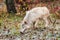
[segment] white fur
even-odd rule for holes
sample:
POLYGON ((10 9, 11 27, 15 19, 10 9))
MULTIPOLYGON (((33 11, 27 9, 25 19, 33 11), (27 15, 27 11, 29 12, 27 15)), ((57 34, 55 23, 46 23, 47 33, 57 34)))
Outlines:
POLYGON ((24 29, 27 29, 31 27, 33 27, 33 22, 37 22, 35 23, 35 27, 37 27, 37 25, 39 21, 39 18, 42 18, 46 22, 46 25, 45 25, 47 27, 49 23, 48 21, 47 18, 50 15, 49 11, 47 7, 37 7, 30 10, 29 11, 26 11, 26 16, 25 16, 21 25, 23 28, 21 30, 22 33, 24 31, 24 29), (26 20, 27 24, 24 23, 26 20), (23 25, 23 26, 22 25, 23 25))

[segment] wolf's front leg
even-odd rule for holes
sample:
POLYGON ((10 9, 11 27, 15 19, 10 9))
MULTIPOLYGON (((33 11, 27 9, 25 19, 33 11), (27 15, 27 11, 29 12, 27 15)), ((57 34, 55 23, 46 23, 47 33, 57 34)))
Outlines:
POLYGON ((36 27, 34 28, 38 28, 39 19, 37 19, 34 26, 36 27))
POLYGON ((46 24, 45 23, 45 27, 49 27, 49 22, 47 18, 43 18, 46 24))

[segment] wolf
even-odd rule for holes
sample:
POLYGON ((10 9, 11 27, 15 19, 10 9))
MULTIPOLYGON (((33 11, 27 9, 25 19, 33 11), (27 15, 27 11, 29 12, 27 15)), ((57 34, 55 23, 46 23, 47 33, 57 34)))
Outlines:
POLYGON ((44 20, 45 22, 45 27, 48 27, 49 25, 48 17, 50 16, 50 13, 48 8, 46 7, 36 7, 28 11, 26 11, 26 14, 21 24, 21 27, 20 32, 22 32, 22 33, 27 29, 31 28, 32 27, 38 27, 38 25, 37 25, 40 20, 39 21, 40 18, 44 20))

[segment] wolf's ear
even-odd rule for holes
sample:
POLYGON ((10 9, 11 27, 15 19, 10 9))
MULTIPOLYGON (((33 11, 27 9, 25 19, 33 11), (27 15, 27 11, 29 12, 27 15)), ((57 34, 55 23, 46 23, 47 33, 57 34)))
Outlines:
POLYGON ((29 11, 26 11, 27 14, 29 11))

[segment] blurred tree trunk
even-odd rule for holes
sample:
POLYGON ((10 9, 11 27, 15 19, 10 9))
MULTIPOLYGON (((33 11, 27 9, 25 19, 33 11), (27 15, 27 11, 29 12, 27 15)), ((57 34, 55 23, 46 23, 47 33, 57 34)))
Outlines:
POLYGON ((16 13, 17 12, 14 4, 15 4, 14 1, 15 0, 6 0, 6 4, 8 13, 16 13))

